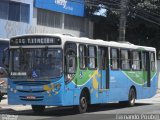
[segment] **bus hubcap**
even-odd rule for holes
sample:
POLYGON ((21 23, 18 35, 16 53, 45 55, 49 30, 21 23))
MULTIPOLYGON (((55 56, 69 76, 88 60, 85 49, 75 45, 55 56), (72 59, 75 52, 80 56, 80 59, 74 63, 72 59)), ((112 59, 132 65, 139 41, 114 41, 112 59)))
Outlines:
POLYGON ((83 109, 84 108, 86 107, 86 101, 85 97, 82 97, 81 101, 81 105, 83 109))

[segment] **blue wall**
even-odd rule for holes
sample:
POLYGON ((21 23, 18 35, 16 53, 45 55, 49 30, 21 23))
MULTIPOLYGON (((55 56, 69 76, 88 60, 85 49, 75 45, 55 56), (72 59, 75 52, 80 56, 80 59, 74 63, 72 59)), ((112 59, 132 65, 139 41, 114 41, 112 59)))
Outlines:
POLYGON ((35 0, 35 7, 49 10, 60 12, 67 14, 78 16, 84 16, 84 0, 35 0))

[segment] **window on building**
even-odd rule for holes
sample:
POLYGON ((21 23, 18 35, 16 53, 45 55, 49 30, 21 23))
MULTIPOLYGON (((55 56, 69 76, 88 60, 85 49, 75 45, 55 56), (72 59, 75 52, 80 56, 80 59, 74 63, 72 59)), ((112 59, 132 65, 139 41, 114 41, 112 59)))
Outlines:
POLYGON ((18 2, 10 1, 6 1, 2 0, 0 3, 0 19, 4 19, 13 21, 22 22, 29 23, 30 13, 30 5, 28 4, 18 2))
POLYGON ((2 1, 4 0, 0 1, 0 19, 8 19, 8 7, 9 9, 8 5, 8 1, 2 1))
POLYGON ((150 57, 151 55, 150 61, 151 59, 151 71, 155 71, 155 53, 151 53, 151 54, 150 57))
POLYGON ((115 48, 112 48, 111 51, 111 69, 115 70, 119 68, 119 50, 115 48))
POLYGON ((84 30, 85 28, 85 22, 84 18, 78 17, 77 16, 65 15, 65 20, 64 27, 65 29, 76 30, 83 32, 86 30, 84 30))
POLYGON ((124 70, 129 70, 130 68, 130 64, 129 51, 127 50, 121 50, 121 69, 124 70))
POLYGON ((30 9, 29 4, 21 4, 20 13, 20 18, 21 16, 20 21, 23 22, 29 23, 29 20, 30 16, 29 18, 30 14, 29 11, 30 13, 30 9))
POLYGON ((87 66, 87 59, 86 50, 86 46, 84 45, 80 45, 79 48, 79 55, 80 59, 79 57, 80 61, 80 67, 81 69, 85 69, 87 66))
POLYGON ((95 46, 89 46, 88 49, 88 67, 91 69, 95 69, 97 66, 97 51, 95 46))
POLYGON ((37 9, 37 24, 40 25, 51 27, 61 28, 62 26, 62 14, 61 14, 57 12, 47 10, 37 9))
POLYGON ((133 51, 132 54, 133 61, 132 64, 132 69, 135 70, 140 70, 141 68, 141 61, 140 54, 141 56, 140 52, 136 51, 133 51))
POLYGON ((9 2, 9 15, 8 20, 19 21, 20 21, 20 3, 14 2, 9 2))

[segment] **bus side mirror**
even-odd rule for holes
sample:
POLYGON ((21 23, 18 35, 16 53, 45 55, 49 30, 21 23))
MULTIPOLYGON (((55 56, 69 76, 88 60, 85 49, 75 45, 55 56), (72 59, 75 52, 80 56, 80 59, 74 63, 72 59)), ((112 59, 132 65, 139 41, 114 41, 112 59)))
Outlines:
POLYGON ((8 68, 9 66, 9 48, 5 48, 3 51, 2 62, 5 68, 8 68))

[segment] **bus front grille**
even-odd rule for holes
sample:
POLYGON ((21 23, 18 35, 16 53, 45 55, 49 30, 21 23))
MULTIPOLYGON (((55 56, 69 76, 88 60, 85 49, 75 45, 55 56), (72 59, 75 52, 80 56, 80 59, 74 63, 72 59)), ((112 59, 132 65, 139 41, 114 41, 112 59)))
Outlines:
POLYGON ((18 85, 29 86, 38 86, 50 84, 50 81, 14 81, 14 84, 18 85))
POLYGON ((39 90, 35 91, 31 90, 17 90, 18 92, 27 93, 41 93, 46 91, 44 90, 39 90))

